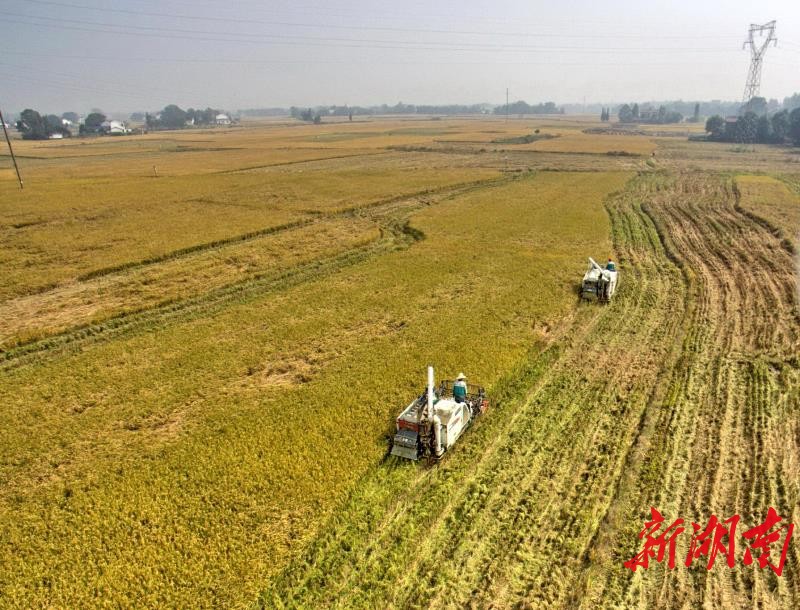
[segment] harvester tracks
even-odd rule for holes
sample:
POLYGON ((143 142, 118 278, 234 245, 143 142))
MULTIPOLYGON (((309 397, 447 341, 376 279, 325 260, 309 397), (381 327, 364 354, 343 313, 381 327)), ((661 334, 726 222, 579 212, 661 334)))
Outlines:
MULTIPOLYGON (((355 544, 345 525, 334 531, 312 551, 314 557, 338 557, 326 573, 338 602, 325 596, 325 586, 298 578, 304 567, 293 566, 264 597, 264 606, 284 603, 300 590, 312 593, 300 602, 326 606, 471 606, 506 605, 526 596, 538 603, 562 600, 569 592, 546 560, 552 552, 559 556, 557 574, 577 571, 615 484, 646 407, 650 386, 654 384, 671 338, 677 331, 680 317, 653 316, 651 311, 683 310, 680 271, 667 259, 651 221, 625 194, 608 203, 614 221, 616 246, 626 278, 618 304, 606 309, 581 307, 568 336, 545 353, 543 370, 535 357, 527 365, 538 372, 527 388, 502 403, 470 433, 470 442, 443 463, 432 482, 422 476, 403 502, 404 510, 390 513, 382 527, 370 533, 351 555, 371 558, 359 571, 352 571, 338 544, 355 544), (382 577, 405 552, 413 559, 405 561, 401 578, 382 577), (643 339, 633 351, 625 350, 635 330, 643 339), (412 540, 398 540, 398 532, 417 532, 412 540), (434 489, 440 485, 447 489, 447 503, 434 489), (585 465, 576 473, 575 464, 585 465)), ((503 394, 520 383, 511 378, 492 390, 503 394)), ((519 378, 529 379, 529 371, 523 366, 519 378)), ((387 481, 363 483, 367 488, 387 481)))
POLYGON ((800 336, 791 256, 771 230, 737 210, 731 179, 691 171, 678 175, 652 173, 633 178, 626 191, 607 202, 624 277, 618 300, 606 309, 580 307, 566 335, 490 390, 503 398, 489 417, 479 422, 461 445, 433 471, 418 471, 410 482, 393 465, 370 474, 307 551, 275 578, 259 600, 262 607, 670 607, 792 607, 800 602, 796 544, 782 579, 750 567, 685 568, 669 571, 660 566, 633 574, 621 565, 638 550, 636 536, 652 504, 669 518, 706 523, 712 512, 722 519, 738 512, 747 528, 762 521, 768 505, 798 522, 798 488, 798 352, 800 336))

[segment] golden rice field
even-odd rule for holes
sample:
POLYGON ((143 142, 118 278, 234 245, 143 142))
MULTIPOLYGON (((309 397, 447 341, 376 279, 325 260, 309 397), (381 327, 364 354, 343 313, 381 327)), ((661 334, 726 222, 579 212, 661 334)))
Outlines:
POLYGON ((746 155, 721 144, 689 143, 681 136, 584 133, 601 123, 583 119, 386 119, 317 125, 267 120, 237 127, 86 140, 16 143, 27 188, 19 192, 5 156, 0 165, 0 414, 8 424, 0 428, 0 607, 362 608, 793 607, 800 603, 800 547, 792 540, 782 577, 754 566, 629 570, 622 565, 639 549, 638 533, 651 506, 688 521, 738 513, 752 527, 770 506, 795 523, 800 515, 800 363, 800 318, 794 256, 800 213, 799 177, 792 150, 764 148, 746 155), (443 378, 464 371, 488 390, 492 406, 437 466, 401 462, 385 456, 396 415, 421 389, 429 362, 443 378), (621 289, 611 306, 578 303, 578 286, 588 258, 615 257, 621 269, 621 289), (551 137, 524 142, 536 130, 551 137))
POLYGON ((783 176, 782 180, 776 177, 757 175, 742 175, 737 178, 737 183, 741 196, 741 202, 742 208, 765 220, 777 229, 781 237, 793 243, 796 248, 800 245, 800 181, 797 176, 783 176))

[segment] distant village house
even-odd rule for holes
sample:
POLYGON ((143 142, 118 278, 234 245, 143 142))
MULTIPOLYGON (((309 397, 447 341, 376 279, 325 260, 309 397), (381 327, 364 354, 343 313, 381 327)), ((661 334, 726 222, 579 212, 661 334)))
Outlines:
POLYGON ((123 135, 129 133, 130 131, 124 122, 117 120, 109 120, 111 121, 106 121, 101 124, 101 132, 111 135, 123 135))

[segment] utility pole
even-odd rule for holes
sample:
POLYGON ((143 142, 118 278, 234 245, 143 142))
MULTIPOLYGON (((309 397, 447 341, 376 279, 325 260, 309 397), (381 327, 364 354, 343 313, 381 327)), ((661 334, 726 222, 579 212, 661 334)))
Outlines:
POLYGON ((0 124, 2 124, 2 128, 5 136, 12 160, 16 173, 21 191, 23 188, 23 181, 21 177, 15 156, 13 150, 2 113, 0 109, 0 124))
POLYGON ((762 25, 751 24, 749 29, 748 38, 743 45, 743 49, 749 46, 751 53, 751 61, 743 97, 743 104, 747 104, 752 99, 758 95, 760 90, 760 81, 764 55, 770 43, 777 45, 777 39, 775 35, 776 20, 762 25), (766 39, 757 46, 754 36, 757 33, 759 37, 763 37, 766 32, 766 39))

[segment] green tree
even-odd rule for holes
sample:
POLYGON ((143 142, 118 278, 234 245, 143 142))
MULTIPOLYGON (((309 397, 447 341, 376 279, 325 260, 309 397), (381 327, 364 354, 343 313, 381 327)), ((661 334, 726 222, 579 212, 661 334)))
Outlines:
POLYGON ((25 109, 21 114, 16 126, 18 131, 22 133, 23 139, 29 139, 33 140, 46 139, 49 137, 49 133, 46 122, 37 111, 30 109, 25 109))
POLYGON ((97 112, 92 112, 85 118, 84 124, 86 131, 95 132, 99 130, 102 123, 106 121, 107 119, 105 115, 101 113, 97 112))
POLYGON ((632 118, 637 121, 640 117, 640 111, 638 103, 634 103, 631 110, 632 114, 632 118))
POLYGON ((63 126, 61 118, 56 115, 51 114, 44 117, 45 124, 49 133, 54 133, 62 131, 63 126))
POLYGON ((793 109, 789 115, 789 126, 788 135, 794 144, 800 146, 800 107, 793 109))
POLYGON ((706 120, 705 131, 710 134, 710 139, 717 140, 724 139, 726 123, 723 117, 715 115, 706 120))
POLYGON ((214 123, 217 115, 221 113, 219 110, 208 107, 200 113, 200 123, 206 125, 214 123))
POLYGON ((164 108, 161 113, 160 123, 166 128, 171 129, 176 129, 184 127, 187 119, 187 115, 185 111, 178 107, 177 105, 171 104, 164 108))
POLYGON ((758 117, 756 127, 756 141, 760 143, 770 143, 773 139, 773 133, 771 123, 766 114, 758 117))
POLYGON ((800 107, 800 93, 794 93, 793 95, 784 99, 783 105, 785 110, 790 111, 796 108, 800 107))
POLYGON ((789 119, 789 113, 786 109, 776 113, 771 118, 771 128, 773 140, 778 143, 784 143, 789 133, 790 124, 789 119))
POLYGON ((693 117, 692 118, 692 122, 696 122, 695 123, 699 122, 700 118, 700 104, 696 102, 694 109, 693 117))
POLYGON ((625 104, 619 108, 618 113, 618 118, 619 122, 624 123, 633 122, 633 115, 631 107, 627 104, 625 104))
POLYGON ((738 118, 734 126, 734 131, 731 140, 744 143, 752 143, 756 141, 758 122, 758 117, 753 111, 748 111, 738 118))
POLYGON ((61 116, 61 118, 65 119, 75 124, 79 123, 80 119, 79 115, 77 113, 73 112, 64 112, 61 116))

